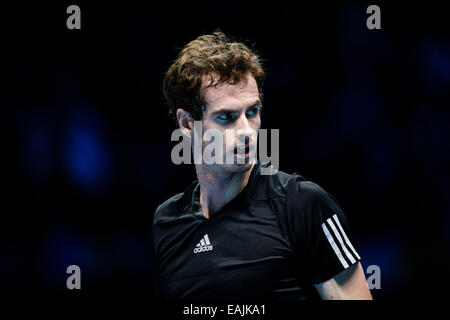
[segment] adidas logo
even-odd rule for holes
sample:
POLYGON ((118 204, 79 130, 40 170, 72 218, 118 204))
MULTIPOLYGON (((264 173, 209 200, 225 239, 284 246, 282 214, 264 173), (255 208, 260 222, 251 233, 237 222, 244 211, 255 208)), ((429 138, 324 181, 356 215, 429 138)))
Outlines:
POLYGON ((213 250, 213 245, 210 243, 209 238, 207 234, 205 234, 198 244, 196 246, 193 251, 196 253, 213 250))

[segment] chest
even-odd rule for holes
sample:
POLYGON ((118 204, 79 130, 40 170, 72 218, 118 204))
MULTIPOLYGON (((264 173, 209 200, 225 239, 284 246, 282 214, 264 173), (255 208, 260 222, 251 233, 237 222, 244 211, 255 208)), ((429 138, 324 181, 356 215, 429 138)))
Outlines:
POLYGON ((196 218, 191 221, 179 225, 172 230, 178 237, 177 249, 165 255, 162 262, 161 279, 166 296, 175 299, 194 297, 200 298, 207 293, 206 299, 213 297, 220 299, 224 297, 248 298, 257 295, 269 295, 295 278, 295 254, 289 242, 280 229, 279 216, 267 202, 261 201, 241 207, 232 207, 210 220, 196 218))

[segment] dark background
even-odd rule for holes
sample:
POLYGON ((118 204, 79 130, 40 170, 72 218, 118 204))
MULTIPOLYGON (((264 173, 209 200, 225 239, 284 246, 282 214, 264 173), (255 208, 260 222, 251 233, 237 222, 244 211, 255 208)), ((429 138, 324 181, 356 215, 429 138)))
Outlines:
POLYGON ((371 291, 376 299, 437 298, 437 290, 449 285, 450 231, 449 201, 450 71, 449 7, 428 1, 420 4, 372 2, 282 2, 245 4, 241 1, 210 1, 152 4, 126 2, 93 4, 86 1, 74 1, 51 5, 42 3, 3 5, 0 23, 2 49, 1 68, 1 117, 3 182, 0 263, 2 290, 34 296, 83 295, 97 297, 107 294, 151 297, 150 225, 153 213, 158 204, 184 189, 196 175, 193 166, 172 164, 170 135, 175 126, 162 102, 161 86, 164 74, 182 47, 200 34, 213 32, 216 28, 254 44, 262 56, 267 74, 262 128, 280 128, 280 169, 287 172, 297 172, 322 186, 342 204, 352 226, 356 248, 361 256, 364 269, 373 264, 381 267, 381 289, 371 291), (69 291, 66 287, 66 267, 72 264, 80 265, 82 290, 69 291), (382 30, 368 30, 366 7, 372 4, 380 5, 382 30), (68 30, 66 9, 72 3, 81 7, 81 30, 68 30))

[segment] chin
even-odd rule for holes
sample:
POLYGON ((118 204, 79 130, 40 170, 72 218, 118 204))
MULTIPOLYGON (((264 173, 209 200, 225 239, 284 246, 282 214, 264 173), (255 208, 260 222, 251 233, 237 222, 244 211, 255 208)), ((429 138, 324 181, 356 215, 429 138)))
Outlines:
POLYGON ((245 163, 243 164, 224 164, 220 165, 220 168, 224 171, 231 173, 234 173, 245 172, 251 169, 252 165, 252 163, 245 163))

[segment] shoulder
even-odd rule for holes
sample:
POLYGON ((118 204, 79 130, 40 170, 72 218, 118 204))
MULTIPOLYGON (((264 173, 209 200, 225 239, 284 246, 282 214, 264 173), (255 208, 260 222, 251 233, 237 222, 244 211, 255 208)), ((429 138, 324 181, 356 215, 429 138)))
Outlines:
POLYGON ((190 190, 194 183, 192 183, 187 189, 186 191, 177 194, 173 196, 166 200, 157 207, 154 214, 153 221, 153 225, 157 225, 161 223, 172 221, 178 218, 181 213, 183 212, 190 202, 190 190))
POLYGON ((184 193, 179 193, 171 197, 159 205, 155 211, 154 216, 154 220, 153 224, 156 224, 165 218, 169 217, 175 212, 178 205, 179 200, 183 197, 184 193))
POLYGON ((269 199, 272 198, 285 197, 288 204, 297 208, 302 207, 328 206, 332 207, 336 207, 337 203, 335 199, 323 188, 318 184, 312 181, 307 180, 301 175, 297 173, 289 173, 279 170, 272 174, 265 175, 261 173, 263 168, 268 168, 267 164, 261 164, 257 181, 255 181, 256 188, 256 192, 254 192, 253 197, 269 199))
POLYGON ((315 203, 314 204, 326 202, 331 198, 330 194, 321 187, 321 186, 314 182, 306 180, 302 177, 295 177, 292 182, 292 183, 289 187, 289 193, 291 200, 298 202, 303 201, 307 204, 315 203))
POLYGON ((282 198, 286 197, 288 186, 290 182, 296 176, 279 170, 275 170, 269 165, 265 163, 261 163, 257 168, 257 172, 254 174, 257 176, 252 183, 252 191, 250 195, 254 200, 265 200, 277 198, 282 198))
POLYGON ((317 184, 311 181, 306 180, 303 176, 297 173, 289 173, 279 170, 273 171, 273 169, 270 170, 271 174, 261 174, 262 170, 270 167, 265 164, 261 164, 259 177, 257 184, 267 189, 272 196, 282 195, 291 196, 298 199, 299 197, 315 201, 327 196, 327 192, 317 184))
POLYGON ((334 197, 317 183, 296 177, 289 186, 287 196, 287 203, 288 211, 293 216, 300 218, 318 222, 327 219, 335 214, 345 219, 345 216, 342 207, 334 197))

